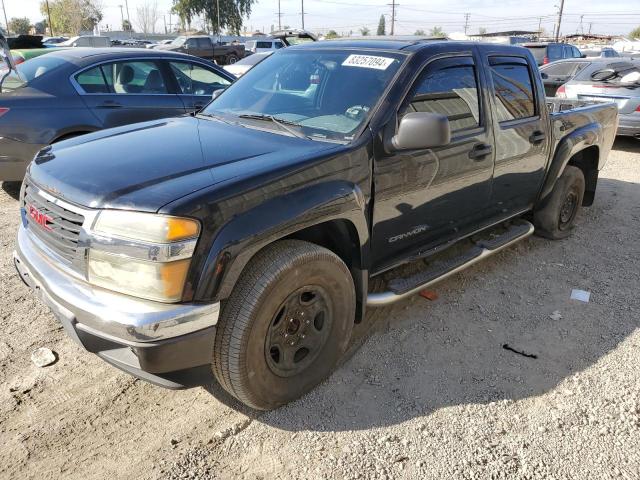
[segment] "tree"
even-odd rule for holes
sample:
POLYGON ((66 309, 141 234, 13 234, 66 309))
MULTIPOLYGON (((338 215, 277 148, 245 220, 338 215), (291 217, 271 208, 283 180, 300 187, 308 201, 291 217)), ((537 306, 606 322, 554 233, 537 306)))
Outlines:
POLYGON ((416 36, 425 36, 426 34, 424 30, 420 29, 419 29, 414 32, 415 37, 416 36))
POLYGON ((338 38, 338 35, 336 31, 334 30, 329 30, 325 36, 325 39, 331 39, 338 38))
POLYGON ((638 26, 638 27, 631 31, 629 35, 631 39, 640 39, 640 26, 638 26))
POLYGON ((143 34, 155 33, 155 28, 160 16, 158 9, 157 2, 154 0, 146 0, 145 2, 137 7, 137 24, 143 34))
POLYGON ((441 27, 437 26, 436 26, 431 29, 430 28, 429 35, 432 37, 444 37, 447 35, 446 34, 442 29, 441 27))
POLYGON ((381 35, 382 36, 386 35, 386 29, 385 16, 381 14, 379 21, 379 23, 377 29, 377 35, 381 35))
MULTIPOLYGON (((189 25, 194 17, 202 15, 207 23, 213 31, 217 31, 218 24, 217 9, 216 2, 209 0, 173 0, 173 11, 180 17, 181 23, 189 25)), ((243 17, 247 17, 250 15, 252 6, 258 0, 219 0, 220 17, 219 22, 220 29, 226 29, 232 34, 239 34, 242 28, 243 22, 243 17)))
POLYGON ((370 32, 369 28, 365 27, 363 27, 359 29, 359 30, 362 36, 367 36, 371 33, 370 32))
POLYGON ((14 17, 8 22, 8 27, 9 31, 15 34, 28 34, 31 28, 31 23, 28 17, 24 17, 18 18, 14 17))
POLYGON ((41 20, 43 21, 37 22, 34 25, 35 34, 38 35, 44 35, 46 34, 47 26, 47 21, 45 20, 41 20))
MULTIPOLYGON (((83 31, 92 31, 95 27, 103 18, 102 9, 102 5, 99 0, 49 0, 49 5, 52 29, 59 34, 63 33, 76 35, 83 31)), ((48 15, 46 2, 41 0, 40 7, 41 13, 46 16, 48 15)))
POLYGON ((122 30, 125 31, 132 31, 133 29, 130 21, 126 19, 124 19, 122 23, 122 30))

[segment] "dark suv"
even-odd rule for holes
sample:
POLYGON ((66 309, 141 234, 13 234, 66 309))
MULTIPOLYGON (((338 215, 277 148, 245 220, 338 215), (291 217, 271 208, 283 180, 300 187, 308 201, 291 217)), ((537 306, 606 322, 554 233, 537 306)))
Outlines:
POLYGON ((584 58, 585 56, 574 46, 562 43, 552 43, 543 42, 539 43, 529 43, 521 45, 531 51, 538 65, 543 65, 564 59, 575 58, 584 58))

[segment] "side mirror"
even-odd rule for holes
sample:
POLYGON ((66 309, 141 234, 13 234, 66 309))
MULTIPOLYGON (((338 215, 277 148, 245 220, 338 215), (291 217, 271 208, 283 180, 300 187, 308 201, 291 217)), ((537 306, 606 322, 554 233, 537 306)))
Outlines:
POLYGON ((547 74, 543 72, 541 72, 541 78, 543 79, 547 79, 549 78, 548 74, 547 74))
POLYGON ((587 55, 585 54, 581 54, 581 58, 587 58, 587 55))
POLYGON ((445 145, 450 142, 451 132, 449 121, 446 116, 439 114, 427 112, 411 112, 404 115, 400 122, 397 133, 391 140, 391 146, 396 150, 410 150, 432 148, 445 145))
POLYGON ((212 94, 212 101, 216 99, 219 95, 220 96, 225 89, 223 88, 215 90, 214 90, 212 94))

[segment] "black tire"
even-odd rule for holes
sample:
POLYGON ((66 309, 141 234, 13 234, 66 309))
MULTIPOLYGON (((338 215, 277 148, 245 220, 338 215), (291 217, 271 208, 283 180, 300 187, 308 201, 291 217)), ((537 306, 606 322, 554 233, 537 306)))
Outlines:
POLYGON ((534 212, 534 224, 538 235, 551 239, 563 239, 570 235, 583 200, 585 188, 585 180, 582 171, 574 166, 567 166, 554 187, 549 198, 544 207, 534 212))
POLYGON ((227 57, 226 62, 229 65, 236 63, 238 61, 238 57, 236 55, 232 54, 227 57))
POLYGON ((313 388, 329 375, 348 346, 355 318, 355 291, 351 274, 342 260, 332 252, 320 246, 297 240, 284 240, 265 247, 247 265, 223 308, 218 324, 212 360, 212 370, 222 387, 239 400, 254 409, 267 410, 276 408, 298 398, 313 388))

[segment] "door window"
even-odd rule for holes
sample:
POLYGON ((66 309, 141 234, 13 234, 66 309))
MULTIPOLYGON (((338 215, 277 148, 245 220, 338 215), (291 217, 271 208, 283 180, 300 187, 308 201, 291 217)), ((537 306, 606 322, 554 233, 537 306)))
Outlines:
POLYGON ((511 60, 506 57, 505 61, 495 58, 490 59, 492 77, 494 86, 494 92, 497 118, 501 122, 531 117, 535 116, 535 103, 531 73, 525 59, 515 58, 511 60))
POLYGON ((208 38, 198 38, 197 40, 198 48, 202 49, 206 49, 211 48, 212 44, 210 39, 208 38))
POLYGON ((183 62, 170 62, 171 69, 175 76, 181 93, 191 95, 210 95, 216 90, 226 88, 231 82, 214 72, 194 64, 183 62))
POLYGON ((198 44, 197 39, 193 38, 189 38, 186 43, 186 47, 189 49, 194 49, 198 48, 198 44))
POLYGON ((76 76, 76 82, 88 93, 142 94, 162 94, 167 93, 164 79, 156 63, 149 61, 117 62, 100 66, 82 72, 76 76))
POLYGON ((272 47, 272 43, 270 42, 263 42, 259 41, 258 43, 257 41, 257 48, 271 49, 272 47))
POLYGON ((474 128, 480 126, 479 99, 475 68, 471 63, 461 65, 445 60, 428 66, 419 79, 409 102, 403 113, 414 112, 429 112, 442 114, 448 117, 452 133, 474 128))
POLYGON ((278 41, 274 43, 275 49, 279 49, 284 47, 284 44, 282 42, 278 41))

